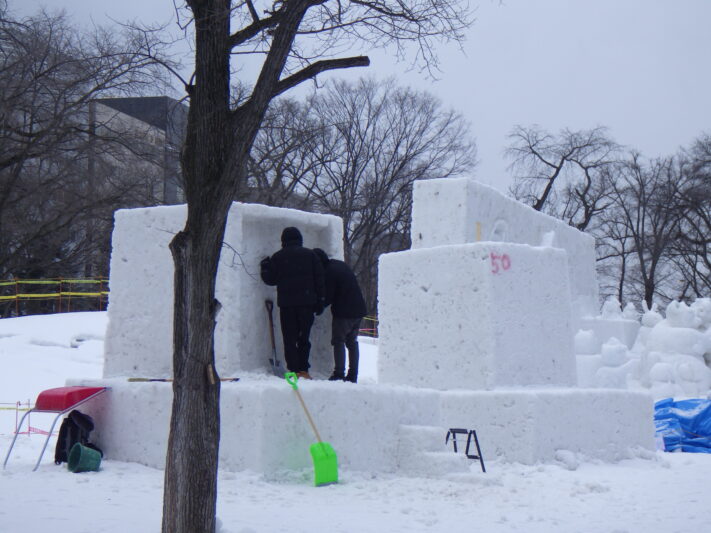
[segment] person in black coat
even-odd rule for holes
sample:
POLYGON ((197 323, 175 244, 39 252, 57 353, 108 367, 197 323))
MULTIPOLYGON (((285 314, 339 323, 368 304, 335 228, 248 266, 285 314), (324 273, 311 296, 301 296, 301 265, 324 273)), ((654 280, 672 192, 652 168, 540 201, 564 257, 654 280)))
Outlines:
POLYGON ((311 249, 303 247, 303 237, 296 227, 286 227, 281 234, 282 248, 270 257, 264 258, 260 264, 261 278, 266 284, 277 288, 277 304, 280 309, 280 319, 286 364, 289 371, 296 372, 299 377, 311 379, 309 373, 310 331, 314 321, 314 313, 321 314, 325 306, 325 286, 323 264, 311 249))
POLYGON ((321 260, 325 268, 326 291, 326 306, 331 305, 332 321, 332 340, 334 359, 334 372, 329 379, 333 381, 340 380, 357 383, 359 359, 359 347, 357 339, 361 321, 366 314, 366 305, 356 277, 351 268, 343 261, 328 258, 327 254, 321 249, 317 248, 313 251, 321 260), (347 348, 348 354, 348 373, 345 372, 345 354, 347 348))

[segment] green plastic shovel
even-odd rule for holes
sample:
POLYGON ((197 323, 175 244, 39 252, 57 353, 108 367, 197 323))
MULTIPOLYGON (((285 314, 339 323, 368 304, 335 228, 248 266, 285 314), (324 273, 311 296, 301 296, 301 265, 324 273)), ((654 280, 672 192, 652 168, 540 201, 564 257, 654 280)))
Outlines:
POLYGON ((297 387, 298 376, 293 372, 287 372, 285 375, 286 382, 291 385, 297 396, 305 412, 318 441, 310 446, 310 452, 314 466, 314 482, 315 486, 321 486, 336 483, 338 482, 338 475, 337 456, 331 444, 323 442, 311 416, 297 387))

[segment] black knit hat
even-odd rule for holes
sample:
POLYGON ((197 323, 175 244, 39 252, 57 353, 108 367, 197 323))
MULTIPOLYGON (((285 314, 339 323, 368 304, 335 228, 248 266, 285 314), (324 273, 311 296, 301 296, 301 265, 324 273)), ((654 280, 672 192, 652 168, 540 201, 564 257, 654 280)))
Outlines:
POLYGON ((282 246, 286 246, 288 244, 292 244, 303 245, 303 239, 302 235, 299 230, 295 227, 287 227, 282 231, 281 238, 282 246))

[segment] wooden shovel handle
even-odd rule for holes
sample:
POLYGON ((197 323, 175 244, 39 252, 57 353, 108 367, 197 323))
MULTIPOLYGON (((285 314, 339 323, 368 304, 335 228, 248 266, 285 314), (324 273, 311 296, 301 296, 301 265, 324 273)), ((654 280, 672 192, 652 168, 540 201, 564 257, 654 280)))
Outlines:
POLYGON ((298 389, 298 375, 294 372, 289 372, 285 374, 285 379, 288 384, 292 387, 296 394, 307 416, 309 422, 314 432, 319 443, 323 442, 313 420, 298 389))
POLYGON ((313 420, 305 404, 298 388, 294 389, 301 404, 307 416, 309 422, 314 432, 319 443, 323 442, 313 420))

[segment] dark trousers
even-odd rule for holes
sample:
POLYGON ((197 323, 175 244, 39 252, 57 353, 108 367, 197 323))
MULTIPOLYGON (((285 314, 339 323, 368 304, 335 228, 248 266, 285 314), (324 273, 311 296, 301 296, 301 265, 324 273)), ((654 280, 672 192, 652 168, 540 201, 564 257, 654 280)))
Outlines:
POLYGON ((314 313, 313 306, 300 306, 296 307, 280 307, 280 317, 284 348, 284 354, 288 371, 296 372, 308 371, 309 367, 309 357, 311 345, 309 340, 311 328, 314 322, 314 313))
POLYGON ((359 349, 357 338, 361 322, 361 318, 342 318, 332 317, 332 335, 331 344, 333 345, 334 359, 334 373, 338 375, 345 375, 345 351, 348 350, 348 364, 349 362, 348 374, 354 381, 358 374, 359 354, 359 349))

